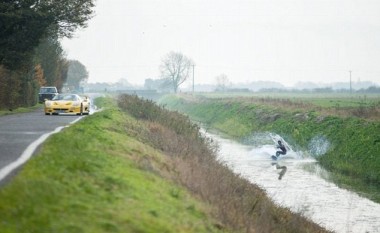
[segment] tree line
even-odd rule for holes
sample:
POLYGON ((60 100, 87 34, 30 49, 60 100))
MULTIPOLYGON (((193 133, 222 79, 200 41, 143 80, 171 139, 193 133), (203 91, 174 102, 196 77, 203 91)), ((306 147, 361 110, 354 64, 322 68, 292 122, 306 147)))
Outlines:
POLYGON ((76 30, 87 26, 87 21, 92 18, 93 14, 94 0, 2 0, 0 3, 0 109, 11 109, 23 106, 31 106, 37 104, 37 95, 39 87, 44 85, 49 86, 56 86, 60 91, 67 80, 70 65, 74 61, 69 61, 65 58, 65 54, 59 40, 64 37, 71 38, 76 30))

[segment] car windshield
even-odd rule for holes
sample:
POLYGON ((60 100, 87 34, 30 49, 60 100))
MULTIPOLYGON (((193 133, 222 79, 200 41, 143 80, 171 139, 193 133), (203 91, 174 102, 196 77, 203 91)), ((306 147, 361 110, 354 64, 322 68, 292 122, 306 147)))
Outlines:
POLYGON ((52 99, 55 100, 71 101, 77 101, 79 100, 78 96, 70 94, 66 95, 63 95, 61 94, 56 96, 52 99))
POLYGON ((55 88, 53 87, 51 88, 42 88, 40 89, 40 93, 44 93, 42 94, 49 93, 56 93, 57 92, 55 88))

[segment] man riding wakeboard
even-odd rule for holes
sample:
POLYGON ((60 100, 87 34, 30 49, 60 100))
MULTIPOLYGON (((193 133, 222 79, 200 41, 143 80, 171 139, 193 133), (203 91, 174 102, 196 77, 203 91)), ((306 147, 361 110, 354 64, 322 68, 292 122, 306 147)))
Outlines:
POLYGON ((280 150, 276 152, 276 157, 279 157, 281 155, 285 155, 287 152, 285 145, 284 146, 280 140, 278 142, 277 148, 280 149, 280 150))
POLYGON ((280 140, 279 139, 277 147, 275 147, 281 150, 277 151, 276 150, 276 155, 273 155, 271 156, 273 160, 277 160, 280 155, 285 155, 287 152, 285 145, 284 146, 280 140))

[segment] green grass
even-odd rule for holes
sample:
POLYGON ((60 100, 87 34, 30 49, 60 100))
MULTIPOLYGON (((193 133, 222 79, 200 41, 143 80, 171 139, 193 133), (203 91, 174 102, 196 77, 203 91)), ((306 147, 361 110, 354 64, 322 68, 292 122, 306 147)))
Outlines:
POLYGON ((39 108, 42 108, 42 104, 37 104, 37 105, 30 107, 21 107, 16 109, 12 109, 12 111, 3 109, 0 109, 0 116, 8 115, 13 114, 20 113, 24 113, 33 111, 39 108))
POLYGON ((138 124, 134 119, 114 108, 84 118, 76 124, 49 138, 40 150, 39 154, 33 157, 9 183, 0 189, 0 228, 2 233, 31 232, 39 233, 44 232, 87 232, 91 233, 102 232, 218 232, 211 217, 207 206, 194 198, 183 188, 156 174, 156 167, 166 166, 166 159, 160 152, 126 134, 126 124, 138 124), (150 164, 144 164, 147 159, 150 164))
POLYGON ((315 107, 328 108, 346 108, 367 107, 380 106, 380 94, 369 94, 355 93, 351 94, 343 93, 280 93, 267 93, 263 92, 255 93, 204 93, 197 96, 203 96, 209 98, 245 98, 268 99, 276 100, 281 99, 285 99, 297 103, 301 102, 311 104, 315 107))

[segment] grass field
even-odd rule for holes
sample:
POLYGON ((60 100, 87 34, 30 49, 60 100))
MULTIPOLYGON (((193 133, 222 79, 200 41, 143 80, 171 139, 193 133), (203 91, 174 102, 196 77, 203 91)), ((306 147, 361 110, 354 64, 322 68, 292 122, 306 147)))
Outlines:
POLYGON ((353 116, 370 120, 380 120, 380 94, 362 94, 354 93, 356 94, 338 93, 255 93, 199 93, 194 96, 201 98, 218 99, 227 99, 234 101, 244 102, 248 104, 252 103, 275 106, 286 111, 315 111, 322 115, 334 115, 342 117, 349 117, 353 116))
POLYGON ((270 93, 260 92, 256 93, 252 92, 242 93, 221 93, 216 92, 212 93, 203 93, 198 95, 205 96, 209 98, 223 98, 240 97, 270 99, 286 99, 295 102, 301 102, 310 103, 318 107, 359 107, 364 106, 362 107, 380 106, 380 94, 365 94, 355 93, 351 94, 345 93, 290 93, 270 93))

